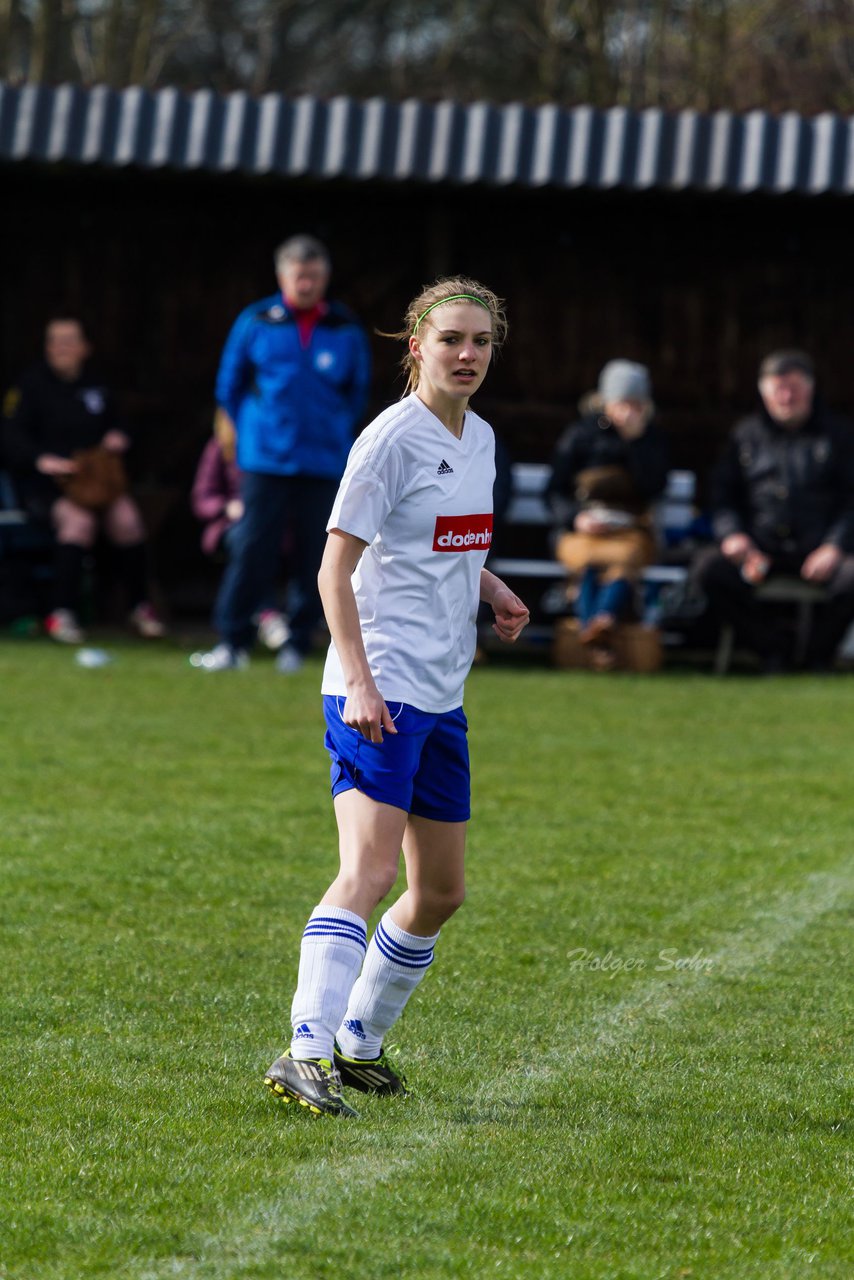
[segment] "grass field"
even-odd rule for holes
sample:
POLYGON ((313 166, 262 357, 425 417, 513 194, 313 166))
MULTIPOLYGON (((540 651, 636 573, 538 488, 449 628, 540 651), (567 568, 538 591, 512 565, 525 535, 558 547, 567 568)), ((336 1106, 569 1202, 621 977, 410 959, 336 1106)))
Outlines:
POLYGON ((425 1280, 495 1276, 560 1280, 772 1280, 853 1275, 851 943, 854 679, 724 680, 693 674, 598 678, 519 663, 476 670, 468 685, 475 795, 466 908, 444 930, 434 965, 394 1037, 415 1093, 409 1101, 359 1099, 360 1121, 317 1120, 276 1102, 260 1085, 265 1067, 284 1047, 301 927, 336 866, 319 705, 319 658, 297 677, 278 677, 265 657, 244 673, 209 676, 191 669, 180 649, 113 646, 114 664, 82 671, 67 651, 38 642, 0 642, 2 829, 0 1179, 0 1279, 425 1280))

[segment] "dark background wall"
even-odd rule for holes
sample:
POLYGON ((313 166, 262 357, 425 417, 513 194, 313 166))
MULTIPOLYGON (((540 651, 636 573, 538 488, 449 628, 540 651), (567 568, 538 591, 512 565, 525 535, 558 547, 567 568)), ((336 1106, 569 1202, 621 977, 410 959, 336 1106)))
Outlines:
MULTIPOLYGON (((543 460, 604 362, 615 355, 639 359, 651 367, 662 422, 671 439, 673 464, 697 470, 702 483, 732 420, 755 401, 755 369, 762 354, 781 344, 805 346, 817 356, 823 393, 838 408, 854 412, 851 303, 854 292, 851 203, 836 197, 785 197, 539 190, 504 188, 292 182, 271 179, 20 164, 1 168, 3 233, 0 237, 0 385, 5 390, 40 349, 44 319, 57 308, 73 308, 85 316, 103 369, 141 434, 134 470, 153 531, 156 567, 167 592, 190 601, 196 581, 209 581, 186 500, 194 466, 211 426, 213 383, 221 344, 235 315, 248 301, 273 291, 272 250, 289 233, 310 230, 329 243, 335 262, 333 292, 357 311, 370 329, 396 329, 411 294, 439 273, 462 271, 482 279, 508 300, 511 339, 478 399, 478 410, 494 423, 516 459, 543 460)), ((396 344, 375 336, 374 410, 399 394, 396 344)))

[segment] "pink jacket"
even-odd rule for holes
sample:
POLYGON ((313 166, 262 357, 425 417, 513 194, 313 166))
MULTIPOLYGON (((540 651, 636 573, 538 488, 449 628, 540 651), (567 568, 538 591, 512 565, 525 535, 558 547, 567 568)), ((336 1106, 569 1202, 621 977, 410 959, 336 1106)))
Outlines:
POLYGON ((201 540, 202 550, 208 555, 214 555, 219 548, 224 534, 233 523, 225 514, 225 508, 230 501, 240 495, 240 474, 235 462, 227 462, 223 457, 219 443, 215 438, 211 438, 205 447, 198 464, 191 492, 191 507, 195 516, 205 524, 201 540))

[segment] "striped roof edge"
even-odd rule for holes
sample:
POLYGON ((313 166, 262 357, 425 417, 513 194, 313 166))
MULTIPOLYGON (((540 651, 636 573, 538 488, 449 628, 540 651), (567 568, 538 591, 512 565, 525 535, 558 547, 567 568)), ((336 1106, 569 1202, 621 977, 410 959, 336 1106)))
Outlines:
POLYGON ((173 88, 157 89, 0 84, 0 162, 35 161, 315 178, 573 188, 822 194, 854 192, 854 118, 827 113, 811 117, 755 111, 745 114, 645 109, 506 105, 405 100, 264 96, 257 99, 243 92, 222 95, 205 88, 189 94, 173 88))

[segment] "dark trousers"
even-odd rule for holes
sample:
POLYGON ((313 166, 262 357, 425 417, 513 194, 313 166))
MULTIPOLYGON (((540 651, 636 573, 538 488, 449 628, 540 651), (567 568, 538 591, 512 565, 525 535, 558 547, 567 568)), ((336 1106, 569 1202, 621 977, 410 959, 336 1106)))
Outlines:
POLYGON ((326 540, 326 526, 338 486, 337 480, 305 476, 283 476, 244 472, 240 483, 245 512, 229 538, 229 559, 215 605, 214 624, 223 641, 241 649, 251 647, 255 634, 253 615, 271 596, 279 563, 284 532, 289 527, 292 533, 294 575, 292 585, 294 607, 290 620, 292 646, 302 654, 306 654, 323 611, 316 582, 326 540))
MULTIPOLYGON (((54 554, 54 608, 67 609, 76 614, 80 609, 86 559, 93 555, 93 549, 74 544, 56 543, 54 554)), ((148 580, 148 557, 146 544, 141 543, 130 546, 118 546, 111 544, 105 549, 108 553, 107 562, 115 578, 121 582, 125 592, 127 605, 130 611, 149 599, 148 580)))
MULTIPOLYGON (((719 620, 732 625, 739 640, 763 659, 788 658, 785 636, 771 607, 756 600, 754 587, 744 580, 739 569, 715 548, 702 553, 695 565, 694 573, 697 584, 706 596, 713 611, 719 620)), ((840 643, 854 616, 854 557, 846 556, 827 585, 827 600, 815 606, 814 621, 804 664, 809 667, 821 667, 831 664, 840 643)), ((800 562, 772 562, 772 571, 795 577, 799 576, 800 562)))

